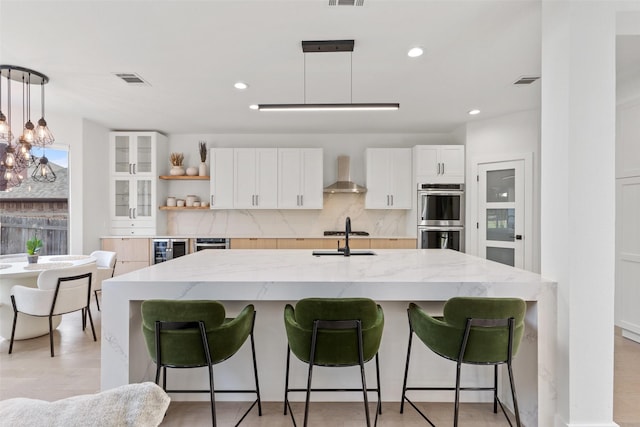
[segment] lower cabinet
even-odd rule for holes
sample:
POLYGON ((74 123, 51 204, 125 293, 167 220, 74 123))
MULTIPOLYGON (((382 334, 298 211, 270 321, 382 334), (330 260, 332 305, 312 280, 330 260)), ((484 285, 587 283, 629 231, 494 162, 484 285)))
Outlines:
POLYGON ((278 238, 277 241, 277 249, 320 249, 324 248, 323 243, 325 239, 317 238, 278 238))
POLYGON ((141 238, 103 238, 101 244, 102 250, 116 252, 116 265, 114 275, 118 275, 123 274, 146 267, 150 265, 150 246, 149 239, 141 238))
POLYGON ((277 249, 277 239, 273 238, 230 238, 230 249, 277 249))
POLYGON ((409 238, 389 238, 387 239, 371 239, 370 249, 417 249, 417 239, 409 238))

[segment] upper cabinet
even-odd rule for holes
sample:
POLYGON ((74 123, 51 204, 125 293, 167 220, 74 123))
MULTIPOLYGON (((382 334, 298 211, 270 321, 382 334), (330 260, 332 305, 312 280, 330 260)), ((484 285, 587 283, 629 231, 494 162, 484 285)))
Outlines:
POLYGON ((111 146, 110 172, 111 176, 131 176, 135 175, 150 176, 155 175, 156 166, 157 134, 153 132, 112 132, 110 135, 110 142, 111 146))
POLYGON ((110 177, 109 192, 111 233, 117 235, 154 235, 157 231, 157 202, 159 195, 157 189, 157 183, 158 165, 168 161, 167 154, 167 142, 164 136, 155 132, 111 132, 110 137, 110 177))
POLYGON ((212 148, 210 152, 210 205, 211 209, 229 209, 233 208, 233 191, 234 169, 234 148, 212 148))
POLYGON ((416 178, 418 183, 464 183, 465 167, 464 145, 422 145, 414 147, 414 165, 416 178))
POLYGON ((365 209, 411 209, 413 200, 412 157, 412 148, 367 148, 366 153, 366 178, 367 192, 365 198, 365 209))
POLYGON ((277 209, 277 184, 278 174, 277 167, 278 157, 276 148, 240 148, 234 150, 234 179, 233 183, 234 193, 234 209, 277 209))
POLYGON ((300 149, 296 148, 278 149, 278 209, 322 209, 323 205, 323 151, 319 148, 300 149))

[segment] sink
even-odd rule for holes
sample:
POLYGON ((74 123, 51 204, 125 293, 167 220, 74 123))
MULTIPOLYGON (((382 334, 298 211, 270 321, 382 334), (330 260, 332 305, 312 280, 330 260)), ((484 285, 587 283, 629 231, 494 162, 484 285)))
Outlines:
MULTIPOLYGON (((344 251, 328 251, 314 250, 312 253, 313 256, 344 256, 344 251)), ((373 251, 361 250, 351 250, 350 253, 351 256, 363 256, 361 255, 373 256, 377 254, 373 251)))

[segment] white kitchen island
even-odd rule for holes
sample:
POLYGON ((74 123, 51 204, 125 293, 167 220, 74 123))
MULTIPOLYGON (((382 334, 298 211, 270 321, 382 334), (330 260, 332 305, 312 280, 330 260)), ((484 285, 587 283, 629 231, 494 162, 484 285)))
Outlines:
MULTIPOLYGON (((519 297, 528 302, 525 337, 514 363, 515 379, 522 419, 525 426, 552 426, 555 410, 556 284, 535 274, 450 250, 428 250, 376 250, 376 256, 335 256, 313 257, 310 250, 205 250, 110 279, 103 283, 101 389, 153 379, 156 370, 147 353, 141 331, 140 303, 147 299, 214 299, 224 303, 229 316, 233 317, 248 303, 253 303, 257 311, 255 335, 261 393, 264 401, 283 401, 286 343, 283 319, 284 304, 308 297, 370 297, 382 305, 385 315, 385 327, 380 351, 382 398, 386 401, 400 401, 408 335, 407 302, 415 302, 434 313, 440 311, 443 301, 455 296, 519 297)), ((414 342, 409 385, 454 386, 455 364, 430 353, 419 340, 414 342)), ((250 351, 247 344, 238 354, 215 368, 216 388, 245 387, 251 384, 250 351)), ((314 376, 314 386, 359 385, 358 368, 321 369, 314 376)), ((207 375, 197 369, 173 370, 169 373, 169 386, 207 388, 207 375)), ((462 386, 491 383, 492 368, 464 366, 462 386)), ((447 392, 413 392, 413 401, 453 401, 453 394, 447 392)), ((307 367, 292 356, 292 385, 303 387, 307 367)), ((312 400, 361 400, 361 394, 314 393, 312 400)), ((491 393, 462 392, 462 401, 491 401, 491 393)), ((176 399, 206 399, 206 395, 172 395, 176 399)), ((248 395, 221 395, 220 399, 251 399, 248 395)), ((373 366, 368 366, 367 375, 372 385, 375 380, 373 366)), ((502 387, 504 400, 508 402, 508 387, 502 387)), ((292 400, 303 400, 304 394, 292 394, 292 400)))

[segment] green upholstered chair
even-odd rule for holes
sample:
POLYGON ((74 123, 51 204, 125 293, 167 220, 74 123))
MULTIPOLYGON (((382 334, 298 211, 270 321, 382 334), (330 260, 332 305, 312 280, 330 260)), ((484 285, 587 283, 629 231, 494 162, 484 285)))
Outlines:
POLYGON ((289 410, 295 426, 295 419, 288 400, 288 392, 306 392, 304 426, 307 426, 310 395, 311 391, 363 391, 367 426, 370 426, 367 392, 377 392, 378 400, 375 423, 381 411, 379 366, 378 353, 384 325, 383 309, 372 300, 364 298, 308 298, 297 302, 295 308, 288 304, 284 311, 284 319, 288 342, 285 385, 284 414, 289 410), (313 365, 335 367, 360 366, 362 388, 348 389, 311 388, 313 365), (291 351, 300 360, 309 364, 306 389, 289 388, 289 377, 290 357, 291 351), (364 370, 364 364, 375 357, 376 361, 377 388, 367 388, 364 370))
POLYGON ((142 303, 142 328, 148 352, 157 366, 155 382, 159 383, 161 367, 163 375, 163 388, 166 392, 179 393, 205 392, 210 393, 212 420, 212 425, 216 425, 213 366, 233 356, 250 337, 255 383, 255 389, 247 390, 215 390, 218 393, 256 393, 256 399, 235 426, 240 424, 257 402, 259 415, 262 415, 253 332, 255 321, 255 311, 253 305, 246 306, 237 317, 232 319, 226 318, 224 306, 217 301, 195 300, 147 300, 142 303), (188 368, 206 366, 209 370, 210 390, 168 390, 166 386, 166 368, 188 368))
POLYGON ((408 390, 455 390, 454 427, 458 426, 459 400, 459 390, 492 390, 494 395, 493 409, 496 414, 498 403, 510 425, 511 421, 498 397, 497 389, 498 365, 507 364, 517 426, 521 426, 512 369, 512 358, 516 354, 524 332, 524 320, 526 304, 522 299, 513 298, 456 297, 446 301, 442 317, 432 317, 415 304, 411 303, 408 309, 410 332, 400 412, 403 412, 405 400, 414 407, 429 424, 436 426, 405 396, 408 390), (417 335, 429 349, 441 356, 457 362, 456 385, 450 388, 436 387, 407 387, 407 381, 413 333, 417 335), (462 363, 494 366, 494 387, 460 387, 460 372, 462 363))

